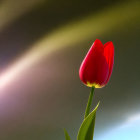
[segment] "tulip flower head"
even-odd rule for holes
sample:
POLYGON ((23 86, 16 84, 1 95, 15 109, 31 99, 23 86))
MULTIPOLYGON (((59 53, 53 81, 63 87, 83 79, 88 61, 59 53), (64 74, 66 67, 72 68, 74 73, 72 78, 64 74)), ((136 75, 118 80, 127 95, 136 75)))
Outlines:
POLYGON ((89 50, 82 63, 79 70, 79 75, 82 82, 86 85, 90 87, 94 86, 96 88, 100 88, 105 86, 108 82, 112 73, 114 62, 114 46, 112 42, 111 41, 106 43, 103 45, 101 41, 97 39, 95 41, 89 50))

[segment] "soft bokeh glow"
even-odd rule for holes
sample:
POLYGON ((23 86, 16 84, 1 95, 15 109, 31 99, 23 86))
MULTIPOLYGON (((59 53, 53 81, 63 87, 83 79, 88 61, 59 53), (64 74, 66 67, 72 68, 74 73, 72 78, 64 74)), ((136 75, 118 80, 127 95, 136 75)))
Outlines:
POLYGON ((106 131, 106 133, 99 137, 95 138, 97 140, 140 140, 140 114, 136 114, 138 115, 131 116, 126 123, 120 125, 120 126, 113 129, 109 131, 106 131))
POLYGON ((87 39, 95 37, 98 35, 103 34, 112 30, 117 26, 124 24, 129 21, 139 16, 138 12, 139 10, 138 3, 136 2, 132 3, 130 2, 124 5, 118 5, 112 9, 108 10, 105 10, 101 12, 96 15, 95 14, 81 20, 67 25, 46 36, 42 39, 37 42, 31 47, 32 49, 30 50, 12 65, 5 72, 0 75, 0 89, 1 89, 16 78, 22 71, 30 67, 35 63, 37 62, 45 56, 64 47, 68 46, 73 45, 87 39), (125 16, 130 12, 130 7, 134 9, 129 16, 125 16), (122 15, 121 11, 122 7, 125 12, 122 15), (117 17, 119 17, 119 21, 118 19, 117 17), (120 16, 121 13, 121 18, 120 16))
POLYGON ((132 123, 138 121, 140 122, 140 113, 129 117, 128 119, 128 123, 132 123))

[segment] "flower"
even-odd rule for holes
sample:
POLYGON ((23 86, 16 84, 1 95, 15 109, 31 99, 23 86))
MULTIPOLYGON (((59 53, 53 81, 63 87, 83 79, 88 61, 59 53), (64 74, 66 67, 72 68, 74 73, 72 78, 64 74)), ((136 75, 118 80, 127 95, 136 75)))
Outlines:
POLYGON ((82 63, 79 70, 79 76, 82 82, 86 85, 90 87, 94 86, 96 88, 100 88, 105 86, 108 82, 112 73, 114 62, 114 46, 112 42, 110 41, 106 43, 103 45, 101 41, 97 39, 95 41, 89 50, 82 63))

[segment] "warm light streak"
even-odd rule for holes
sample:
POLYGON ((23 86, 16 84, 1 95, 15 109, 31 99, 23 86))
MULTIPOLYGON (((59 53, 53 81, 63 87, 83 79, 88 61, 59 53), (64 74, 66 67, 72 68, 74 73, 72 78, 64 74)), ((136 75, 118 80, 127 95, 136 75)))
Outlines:
POLYGON ((124 3, 124 5, 119 5, 110 9, 108 9, 99 13, 95 15, 90 16, 84 19, 67 25, 46 36, 42 39, 40 40, 32 46, 31 47, 32 49, 30 50, 25 54, 14 64, 10 67, 3 73, 0 76, 0 89, 2 89, 8 84, 14 80, 21 72, 30 67, 44 57, 45 57, 53 52, 65 47, 69 46, 73 46, 73 45, 81 42, 91 38, 94 39, 99 35, 104 35, 110 32, 110 31, 114 31, 118 30, 116 28, 121 25, 123 27, 122 25, 124 25, 130 21, 135 19, 135 18, 139 17, 139 13, 140 11, 138 2, 129 2, 128 4, 124 3))

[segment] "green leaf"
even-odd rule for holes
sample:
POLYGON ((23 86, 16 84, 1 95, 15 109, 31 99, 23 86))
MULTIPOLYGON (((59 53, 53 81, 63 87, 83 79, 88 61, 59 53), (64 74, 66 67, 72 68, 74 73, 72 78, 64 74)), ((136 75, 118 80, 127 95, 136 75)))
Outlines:
POLYGON ((79 131, 78 135, 77 140, 93 140, 94 130, 95 123, 96 113, 97 109, 99 105, 99 103, 98 103, 95 109, 86 117, 82 123, 80 128, 79 131))
POLYGON ((65 140, 71 140, 69 135, 67 131, 66 130, 65 128, 64 130, 65 136, 65 140))

